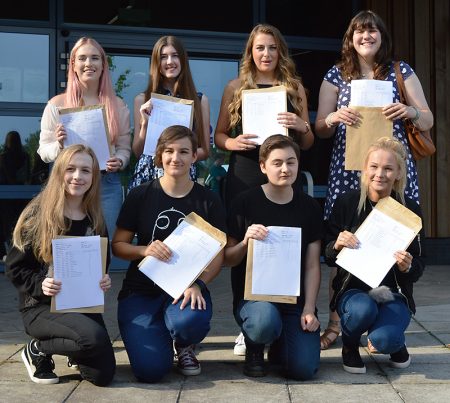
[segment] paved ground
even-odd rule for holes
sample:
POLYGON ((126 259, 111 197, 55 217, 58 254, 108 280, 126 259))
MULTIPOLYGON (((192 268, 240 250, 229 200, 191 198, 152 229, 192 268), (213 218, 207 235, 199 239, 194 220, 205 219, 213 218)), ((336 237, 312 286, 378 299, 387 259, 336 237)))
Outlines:
MULTIPOLYGON (((264 378, 250 379, 242 374, 243 358, 234 356, 232 349, 238 329, 231 315, 231 298, 228 269, 224 269, 221 274, 211 286, 214 304, 214 314, 211 332, 198 349, 203 371, 200 376, 187 378, 174 372, 160 384, 150 385, 136 382, 131 372, 127 356, 120 338, 115 317, 117 293, 124 273, 113 273, 114 290, 108 294, 107 307, 105 316, 110 336, 113 340, 118 366, 116 377, 112 385, 106 388, 99 388, 81 380, 75 372, 68 369, 62 357, 55 357, 56 370, 62 382, 56 385, 36 385, 30 381, 20 357, 21 348, 28 339, 24 332, 17 308, 17 292, 0 273, 0 402, 134 402, 146 400, 152 402, 279 402, 316 402, 320 401, 353 402, 450 402, 450 329, 450 266, 430 266, 418 284, 415 293, 418 311, 407 331, 407 344, 412 357, 412 365, 406 370, 393 370, 388 365, 388 356, 370 355, 364 347, 360 350, 367 367, 367 375, 353 375, 343 372, 340 355, 341 342, 322 354, 320 370, 316 378, 308 382, 293 382, 273 373, 264 378)), ((328 271, 324 266, 319 305, 321 322, 327 324, 327 279, 328 271)))

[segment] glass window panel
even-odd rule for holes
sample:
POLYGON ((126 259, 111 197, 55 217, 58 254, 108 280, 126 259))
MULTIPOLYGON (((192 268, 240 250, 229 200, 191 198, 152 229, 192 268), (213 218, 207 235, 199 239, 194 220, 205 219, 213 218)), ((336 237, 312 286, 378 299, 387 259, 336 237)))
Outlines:
POLYGON ((43 20, 49 21, 49 0, 34 0, 26 2, 16 1, 10 1, 3 3, 0 18, 5 19, 34 20, 33 21, 43 20))
POLYGON ((249 32, 253 24, 252 14, 253 10, 253 1, 229 0, 225 2, 212 2, 208 0, 187 1, 183 0, 172 0, 169 5, 164 1, 140 0, 131 1, 117 0, 98 0, 94 2, 87 0, 80 0, 76 2, 65 0, 64 5, 64 21, 71 23, 102 24, 159 28, 189 29, 228 32, 249 32), (86 13, 87 8, 90 12, 86 13))
POLYGON ((13 33, 0 32, 0 53, 2 56, 0 60, 0 102, 19 102, 46 103, 49 97, 49 39, 48 35, 13 33))
POLYGON ((0 145, 3 150, 7 133, 14 130, 20 134, 22 145, 30 157, 30 164, 31 170, 30 175, 27 181, 30 184, 42 184, 45 179, 47 178, 49 170, 49 164, 47 164, 42 161, 37 153, 39 142, 40 126, 41 116, 36 117, 16 116, 0 116, 0 145))
POLYGON ((306 36, 328 38, 342 38, 351 19, 354 13, 354 9, 362 2, 358 1, 339 1, 317 0, 311 2, 303 1, 281 0, 266 0, 266 12, 267 22, 279 28, 283 35, 306 36))

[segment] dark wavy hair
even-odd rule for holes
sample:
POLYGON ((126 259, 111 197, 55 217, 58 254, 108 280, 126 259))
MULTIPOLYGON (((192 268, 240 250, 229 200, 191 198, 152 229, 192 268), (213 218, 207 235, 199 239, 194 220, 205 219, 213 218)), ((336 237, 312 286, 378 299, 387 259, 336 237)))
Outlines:
POLYGON ((380 31, 381 37, 381 45, 375 57, 374 72, 374 79, 384 80, 388 73, 391 61, 392 40, 384 22, 377 14, 370 10, 360 11, 351 21, 343 38, 341 54, 341 58, 337 65, 341 71, 344 80, 349 81, 353 79, 361 78, 360 66, 357 53, 353 45, 353 37, 354 31, 359 29, 376 28, 380 31))

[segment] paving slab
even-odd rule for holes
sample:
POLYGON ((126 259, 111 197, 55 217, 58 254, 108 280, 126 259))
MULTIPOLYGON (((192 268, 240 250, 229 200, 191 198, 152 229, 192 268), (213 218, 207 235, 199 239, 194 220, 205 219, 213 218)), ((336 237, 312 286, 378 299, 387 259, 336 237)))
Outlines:
POLYGON ((448 403, 450 400, 450 389, 448 384, 438 384, 434 383, 431 385, 424 384, 414 385, 415 384, 402 385, 396 384, 395 386, 399 393, 404 399, 405 402, 410 403, 421 403, 425 402, 436 403, 448 403))
POLYGON ((290 402, 289 392, 287 386, 283 383, 268 382, 266 378, 254 378, 254 380, 244 379, 233 381, 200 382, 190 381, 185 383, 180 394, 180 402, 190 402, 194 403, 203 402, 226 402, 271 403, 269 402, 279 403, 290 402))
MULTIPOLYGON (((1 401, 6 403, 22 403, 26 402, 41 403, 57 403, 64 402, 67 396, 71 394, 76 387, 78 383, 63 383, 52 385, 39 385, 31 382, 30 383, 28 377, 26 382, 20 381, 4 381, 0 375, 0 392, 1 390, 0 399, 1 401)), ((90 402, 93 401, 92 396, 90 402)))
POLYGON ((115 382, 106 388, 102 388, 95 386, 88 382, 83 381, 71 394, 64 402, 79 403, 100 403, 104 402, 108 403, 148 402, 153 402, 176 403, 178 399, 180 384, 175 385, 162 383, 153 385, 140 383, 126 382, 127 383, 115 382))
POLYGON ((312 385, 305 384, 301 385, 289 385, 291 402, 296 403, 301 403, 334 402, 357 403, 365 402, 398 403, 403 401, 395 389, 390 384, 358 384, 336 385, 325 384, 319 385, 312 385))

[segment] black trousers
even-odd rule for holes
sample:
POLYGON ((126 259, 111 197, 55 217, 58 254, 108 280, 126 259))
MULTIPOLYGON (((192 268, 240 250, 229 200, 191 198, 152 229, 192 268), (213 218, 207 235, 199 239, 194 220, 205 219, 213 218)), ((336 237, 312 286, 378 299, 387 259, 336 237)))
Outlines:
POLYGON ((112 345, 101 314, 65 313, 50 313, 50 305, 39 305, 22 313, 24 325, 27 334, 38 340, 39 349, 46 354, 54 354, 66 356, 73 358, 79 366, 82 378, 89 381, 98 386, 105 386, 112 381, 115 371, 116 364, 112 345))

